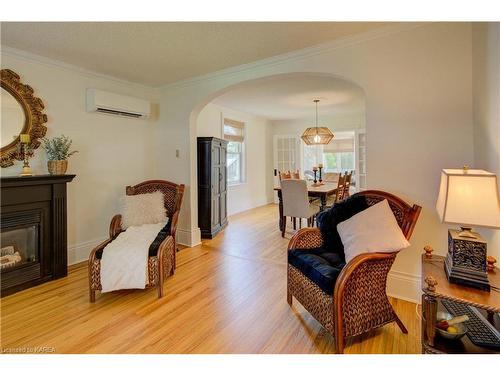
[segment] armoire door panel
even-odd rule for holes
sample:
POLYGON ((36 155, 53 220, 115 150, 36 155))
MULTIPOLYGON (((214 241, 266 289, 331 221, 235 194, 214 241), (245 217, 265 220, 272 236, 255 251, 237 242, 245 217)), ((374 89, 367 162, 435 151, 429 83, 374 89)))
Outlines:
POLYGON ((220 188, 220 192, 226 192, 227 190, 227 169, 225 166, 221 166, 219 170, 220 188))
POLYGON ((227 221, 227 194, 226 192, 222 192, 220 196, 220 219, 221 225, 225 225, 225 224, 227 221))
POLYGON ((198 140, 198 212, 198 223, 203 238, 212 238, 227 225, 227 184, 226 173, 227 141, 212 137, 199 137, 198 140), (200 184, 204 182, 204 187, 200 184))

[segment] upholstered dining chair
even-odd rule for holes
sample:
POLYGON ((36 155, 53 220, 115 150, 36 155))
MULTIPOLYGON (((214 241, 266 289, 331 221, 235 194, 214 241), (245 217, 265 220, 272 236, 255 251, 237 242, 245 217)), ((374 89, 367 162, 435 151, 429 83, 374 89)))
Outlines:
POLYGON ((407 330, 395 312, 388 299, 386 292, 387 276, 398 253, 368 253, 359 255, 346 264, 341 246, 340 237, 336 238, 336 225, 358 212, 386 199, 403 233, 408 240, 411 236, 421 210, 421 206, 415 205, 411 206, 396 196, 382 191, 368 190, 353 195, 330 210, 322 212, 317 221, 319 228, 304 228, 295 233, 288 245, 287 302, 291 305, 294 296, 314 318, 335 338, 337 353, 343 353, 346 338, 359 335, 392 322, 396 322, 402 332, 406 334, 407 330))
POLYGON ((295 179, 281 180, 281 186, 283 206, 283 216, 284 216, 282 232, 282 237, 284 237, 286 226, 286 217, 298 218, 300 227, 303 218, 307 219, 307 224, 312 226, 314 223, 314 217, 319 211, 319 206, 311 205, 308 197, 307 184, 306 180, 295 179))
POLYGON ((300 172, 299 170, 293 171, 287 170, 289 171, 280 171, 279 174, 279 178, 280 180, 291 179, 300 179, 300 172))
POLYGON ((280 181, 283 180, 291 179, 292 177, 292 175, 290 171, 280 171, 279 174, 279 179, 280 181))
MULTIPOLYGON (((176 255, 177 249, 176 236, 176 232, 181 205, 184 192, 185 186, 162 180, 149 180, 133 186, 126 186, 126 195, 133 195, 151 193, 157 191, 162 191, 164 198, 164 204, 169 221, 170 229, 165 235, 161 242, 152 253, 150 248, 148 263, 148 283, 145 287, 157 287, 158 291, 158 298, 163 297, 163 283, 165 278, 174 274, 176 266, 176 255)), ((122 219, 121 215, 115 215, 112 219, 109 228, 109 238, 91 251, 88 263, 89 292, 90 302, 95 302, 95 295, 96 291, 102 290, 101 281, 101 262, 102 254, 106 246, 116 238, 123 230, 121 224, 122 219)))

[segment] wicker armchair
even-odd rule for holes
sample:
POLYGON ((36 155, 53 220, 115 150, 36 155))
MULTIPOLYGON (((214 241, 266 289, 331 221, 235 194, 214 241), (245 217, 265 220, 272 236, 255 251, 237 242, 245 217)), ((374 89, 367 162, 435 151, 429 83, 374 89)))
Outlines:
MULTIPOLYGON (((164 202, 170 225, 170 235, 165 238, 161 243, 156 254, 148 257, 148 282, 147 287, 158 287, 158 298, 163 297, 163 283, 165 276, 173 275, 176 267, 176 252, 177 248, 176 237, 177 224, 185 186, 161 180, 149 180, 134 186, 126 186, 126 195, 133 195, 153 192, 160 190, 164 195, 164 202)), ((121 227, 121 215, 115 215, 111 221, 109 229, 109 238, 92 250, 88 262, 89 292, 90 302, 95 302, 95 292, 102 289, 100 272, 101 268, 101 257, 103 249, 123 231, 121 227)))
MULTIPOLYGON (((359 335, 392 322, 396 322, 403 333, 407 333, 406 328, 396 314, 389 301, 386 292, 386 285, 388 273, 398 253, 369 253, 359 255, 342 268, 335 282, 333 295, 327 294, 298 269, 288 263, 287 288, 287 302, 292 305, 292 297, 296 298, 322 326, 334 336, 338 353, 343 353, 346 338, 359 335)), ((363 195, 370 206, 386 198, 407 240, 410 238, 422 207, 416 205, 410 206, 399 198, 389 193, 372 190, 367 190, 354 195, 363 195)), ((298 231, 289 242, 288 250, 320 248, 323 244, 322 234, 318 228, 305 228, 298 231)))

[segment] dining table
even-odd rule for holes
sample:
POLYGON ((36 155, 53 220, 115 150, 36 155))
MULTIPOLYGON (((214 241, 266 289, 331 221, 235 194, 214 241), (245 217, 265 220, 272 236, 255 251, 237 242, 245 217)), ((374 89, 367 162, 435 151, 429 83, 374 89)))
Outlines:
MULTIPOLYGON (((337 190, 338 184, 337 182, 331 182, 313 183, 312 181, 308 181, 307 186, 308 196, 314 198, 319 198, 320 202, 320 211, 324 210, 326 206, 328 196, 336 194, 337 190)), ((277 192, 279 203, 279 228, 281 232, 285 219, 283 215, 283 204, 281 188, 280 186, 273 188, 277 192)))

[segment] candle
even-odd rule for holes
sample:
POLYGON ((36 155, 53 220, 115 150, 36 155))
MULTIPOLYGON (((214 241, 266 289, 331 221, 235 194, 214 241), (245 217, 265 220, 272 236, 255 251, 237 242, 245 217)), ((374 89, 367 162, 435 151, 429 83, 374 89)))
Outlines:
POLYGON ((20 139, 21 143, 25 143, 26 144, 30 142, 30 135, 28 134, 20 134, 20 139))
POLYGON ((318 166, 319 168, 323 168, 323 164, 321 162, 318 166))
POLYGON ((317 171, 319 169, 315 166, 313 166, 313 171, 317 171))

